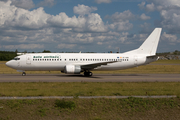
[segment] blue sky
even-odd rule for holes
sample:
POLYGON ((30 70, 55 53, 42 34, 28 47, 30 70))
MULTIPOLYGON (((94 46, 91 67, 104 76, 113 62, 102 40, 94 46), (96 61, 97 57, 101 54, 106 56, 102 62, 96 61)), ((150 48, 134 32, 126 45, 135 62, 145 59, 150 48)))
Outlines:
POLYGON ((25 51, 32 52, 40 52, 44 50, 49 50, 53 52, 80 52, 78 51, 87 52, 106 52, 110 51, 117 52, 120 47, 120 52, 124 52, 138 48, 153 30, 154 28, 159 27, 163 28, 160 41, 157 52, 169 52, 177 50, 180 50, 180 0, 106 0, 0 0, 0 50, 7 51, 15 51, 16 49, 21 52, 25 51))

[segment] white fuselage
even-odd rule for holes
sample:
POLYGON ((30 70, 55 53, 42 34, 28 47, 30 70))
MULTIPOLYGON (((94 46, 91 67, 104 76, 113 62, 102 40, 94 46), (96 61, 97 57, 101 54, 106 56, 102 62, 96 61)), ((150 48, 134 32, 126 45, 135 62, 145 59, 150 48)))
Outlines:
POLYGON ((12 60, 6 63, 6 65, 17 70, 22 71, 63 71, 65 66, 68 65, 79 65, 79 66, 98 63, 111 62, 111 61, 114 63, 109 63, 106 65, 102 65, 97 67, 91 70, 117 70, 130 68, 135 67, 140 65, 144 65, 157 60, 157 58, 151 59, 146 58, 146 56, 144 55, 127 55, 123 54, 105 53, 37 53, 33 54, 27 54, 16 57, 20 59, 18 60, 12 60))

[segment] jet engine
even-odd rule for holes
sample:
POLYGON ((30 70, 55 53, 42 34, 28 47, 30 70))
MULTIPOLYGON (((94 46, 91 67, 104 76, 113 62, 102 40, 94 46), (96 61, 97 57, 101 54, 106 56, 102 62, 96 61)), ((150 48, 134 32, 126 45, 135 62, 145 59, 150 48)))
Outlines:
POLYGON ((64 69, 64 73, 73 74, 80 74, 81 70, 81 67, 80 66, 72 65, 66 65, 64 69))

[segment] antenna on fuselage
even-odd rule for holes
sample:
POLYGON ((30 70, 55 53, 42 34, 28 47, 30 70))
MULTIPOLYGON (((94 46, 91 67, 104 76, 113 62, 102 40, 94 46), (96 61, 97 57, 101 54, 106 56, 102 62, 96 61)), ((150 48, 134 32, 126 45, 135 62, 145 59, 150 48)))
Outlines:
POLYGON ((118 52, 116 53, 120 53, 120 48, 118 46, 118 52))

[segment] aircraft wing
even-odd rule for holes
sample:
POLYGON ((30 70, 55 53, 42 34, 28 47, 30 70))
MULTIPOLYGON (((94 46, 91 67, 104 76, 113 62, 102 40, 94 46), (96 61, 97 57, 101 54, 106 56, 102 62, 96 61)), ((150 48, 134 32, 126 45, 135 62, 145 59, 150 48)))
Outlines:
POLYGON ((81 69, 87 70, 91 70, 95 68, 100 67, 102 65, 107 65, 109 63, 114 63, 118 61, 109 61, 107 62, 95 63, 91 64, 81 65, 81 69))

